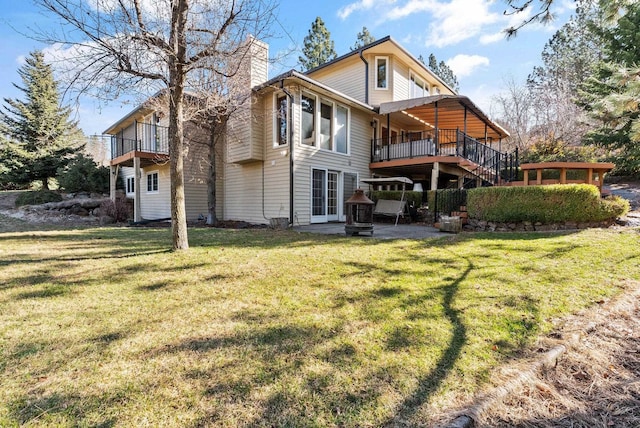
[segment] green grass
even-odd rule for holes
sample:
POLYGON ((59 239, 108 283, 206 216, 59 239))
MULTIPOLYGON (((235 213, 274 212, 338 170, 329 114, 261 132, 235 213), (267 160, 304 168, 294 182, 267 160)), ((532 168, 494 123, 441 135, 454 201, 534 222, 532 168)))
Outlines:
POLYGON ((316 236, 283 231, 190 229, 191 250, 185 253, 168 253, 169 229, 112 229, 0 232, 0 426, 45 426, 282 427, 428 425, 431 416, 453 402, 470 396, 488 381, 491 370, 518 355, 519 350, 553 327, 551 321, 619 292, 627 282, 640 280, 640 235, 635 231, 590 230, 569 234, 466 234, 435 240, 380 241, 375 239, 316 236))

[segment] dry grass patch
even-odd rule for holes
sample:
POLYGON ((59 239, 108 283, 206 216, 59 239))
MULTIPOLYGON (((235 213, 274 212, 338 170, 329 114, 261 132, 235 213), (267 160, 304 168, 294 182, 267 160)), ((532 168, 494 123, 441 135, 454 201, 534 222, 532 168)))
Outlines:
POLYGON ((82 230, 0 233, 0 426, 274 426, 336 426, 429 425, 432 415, 477 391, 487 380, 491 370, 551 328, 552 321, 618 292, 623 281, 640 278, 638 232, 591 231, 562 235, 526 234, 480 234, 419 241, 386 241, 317 236, 265 230, 244 231, 195 229, 190 232, 192 249, 186 253, 166 252, 170 230, 90 229, 82 230))

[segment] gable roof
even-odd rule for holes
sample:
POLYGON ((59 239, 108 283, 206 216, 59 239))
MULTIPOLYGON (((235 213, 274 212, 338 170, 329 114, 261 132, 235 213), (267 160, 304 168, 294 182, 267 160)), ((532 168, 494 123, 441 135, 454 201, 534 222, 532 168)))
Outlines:
POLYGON ((254 91, 259 92, 270 87, 279 89, 278 84, 282 84, 286 80, 296 80, 304 86, 312 86, 328 95, 338 98, 351 105, 370 112, 375 112, 376 108, 368 104, 362 102, 352 97, 334 89, 329 86, 295 70, 291 70, 275 77, 253 89, 254 91))
MULTIPOLYGON (((356 55, 360 56, 363 52, 374 49, 387 43, 391 44, 410 60, 414 62, 419 67, 439 82, 443 86, 456 95, 457 92, 452 88, 441 78, 436 74, 427 66, 418 59, 390 36, 386 36, 360 48, 349 52, 335 59, 318 66, 305 72, 306 75, 311 75, 318 71, 332 66, 356 55)), ((383 52, 387 54, 390 52, 383 52)))

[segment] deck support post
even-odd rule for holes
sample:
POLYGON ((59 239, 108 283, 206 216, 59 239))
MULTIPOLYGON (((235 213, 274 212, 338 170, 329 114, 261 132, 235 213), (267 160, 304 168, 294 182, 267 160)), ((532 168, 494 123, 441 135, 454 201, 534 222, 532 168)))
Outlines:
POLYGON ((110 165, 110 197, 111 201, 115 202, 116 198, 116 187, 119 170, 119 165, 110 165))
POLYGON ((142 220, 141 213, 141 201, 140 197, 141 189, 141 177, 140 158, 136 156, 133 158, 134 168, 134 186, 135 190, 134 197, 134 221, 138 222, 142 220))
POLYGON ((431 190, 436 190, 438 189, 439 169, 439 162, 434 162, 431 175, 431 190))

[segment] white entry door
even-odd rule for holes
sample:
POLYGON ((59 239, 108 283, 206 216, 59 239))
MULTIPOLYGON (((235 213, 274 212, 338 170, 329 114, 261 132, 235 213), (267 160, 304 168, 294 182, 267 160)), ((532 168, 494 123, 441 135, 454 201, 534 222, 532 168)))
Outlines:
POLYGON ((311 223, 319 223, 331 221, 339 221, 342 215, 341 196, 342 196, 340 183, 342 174, 340 172, 323 169, 316 169, 312 169, 311 208, 311 223))

